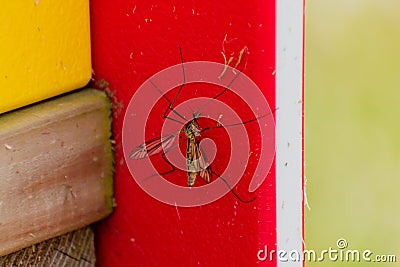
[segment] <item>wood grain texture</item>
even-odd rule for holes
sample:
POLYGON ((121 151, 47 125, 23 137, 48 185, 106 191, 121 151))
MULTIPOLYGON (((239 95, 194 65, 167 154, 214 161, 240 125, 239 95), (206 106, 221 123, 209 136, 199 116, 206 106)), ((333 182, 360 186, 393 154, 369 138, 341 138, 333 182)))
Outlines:
POLYGON ((0 116, 0 255, 4 255, 39 242, 82 227, 107 216, 112 210, 112 153, 110 137, 110 104, 104 93, 92 89, 88 89, 0 116))
POLYGON ((47 240, 11 254, 1 257, 0 258, 0 266, 6 267, 19 266, 27 266, 44 267, 49 266, 88 267, 95 266, 95 258, 94 233, 91 227, 86 227, 69 233, 64 235, 47 240))

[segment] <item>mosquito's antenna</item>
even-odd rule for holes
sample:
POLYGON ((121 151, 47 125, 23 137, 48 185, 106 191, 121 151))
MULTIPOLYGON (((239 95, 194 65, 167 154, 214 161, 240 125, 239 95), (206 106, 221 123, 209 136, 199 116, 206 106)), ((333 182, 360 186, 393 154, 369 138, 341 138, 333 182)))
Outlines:
POLYGON ((226 180, 226 179, 221 176, 215 172, 213 170, 212 173, 219 177, 227 186, 229 189, 238 200, 243 203, 248 203, 252 202, 257 198, 255 197, 249 200, 244 200, 234 191, 230 185, 226 180))
POLYGON ((191 107, 189 104, 188 107, 189 108, 192 115, 192 119, 198 119, 201 115, 201 113, 195 113, 195 112, 191 107))

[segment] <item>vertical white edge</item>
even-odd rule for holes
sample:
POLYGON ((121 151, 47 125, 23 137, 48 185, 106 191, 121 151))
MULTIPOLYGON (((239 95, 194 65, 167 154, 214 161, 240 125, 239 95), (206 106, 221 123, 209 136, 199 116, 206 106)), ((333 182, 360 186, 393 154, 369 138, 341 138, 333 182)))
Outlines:
POLYGON ((276 114, 276 164, 277 238, 277 266, 303 266, 303 262, 292 260, 290 254, 294 251, 302 256, 303 242, 303 144, 303 124, 302 120, 303 108, 303 29, 303 20, 304 4, 303 0, 277 0, 276 50, 276 105, 277 109, 276 114), (279 250, 288 254, 281 254, 284 259, 279 259, 279 250))

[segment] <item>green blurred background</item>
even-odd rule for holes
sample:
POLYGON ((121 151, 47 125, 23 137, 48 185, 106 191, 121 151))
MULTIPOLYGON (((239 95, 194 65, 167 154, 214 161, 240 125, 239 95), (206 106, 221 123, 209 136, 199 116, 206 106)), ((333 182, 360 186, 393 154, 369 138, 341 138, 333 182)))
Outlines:
POLYGON ((397 263, 376 263, 332 262, 327 260, 318 263, 307 262, 307 267, 318 266, 400 266, 400 86, 400 0, 306 0, 305 90, 305 160, 306 188, 310 210, 305 207, 305 248, 319 251, 331 247, 337 249, 336 242, 339 238, 345 238, 348 243, 348 249, 368 249, 377 254, 396 254, 397 263))

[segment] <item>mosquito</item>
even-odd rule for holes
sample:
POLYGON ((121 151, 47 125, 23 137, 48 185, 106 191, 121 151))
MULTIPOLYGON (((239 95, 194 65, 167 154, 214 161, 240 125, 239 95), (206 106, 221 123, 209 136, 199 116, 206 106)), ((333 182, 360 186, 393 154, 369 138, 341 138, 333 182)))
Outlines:
MULTIPOLYGON (((186 80, 182 50, 179 46, 180 56, 182 67, 183 81, 173 99, 169 99, 150 79, 150 82, 153 86, 169 104, 165 110, 163 115, 164 119, 169 119, 182 125, 182 129, 177 132, 155 138, 144 142, 133 149, 129 155, 129 159, 138 160, 160 154, 162 158, 172 169, 158 174, 162 176, 170 173, 175 170, 175 166, 166 158, 166 154, 176 146, 178 146, 183 142, 174 142, 182 132, 186 138, 186 160, 187 186, 192 187, 195 183, 197 176, 199 176, 207 183, 211 183, 213 174, 223 181, 238 200, 244 203, 248 203, 254 201, 257 197, 247 200, 240 197, 233 189, 226 179, 213 170, 211 165, 207 158, 206 154, 200 145, 201 138, 201 134, 212 129, 230 127, 250 123, 265 116, 262 116, 243 122, 225 125, 218 124, 215 126, 210 126, 202 129, 197 121, 201 115, 199 111, 209 103, 207 102, 201 107, 197 111, 193 112, 192 117, 189 121, 174 109, 174 105, 186 82, 186 80), (168 116, 171 112, 180 118, 178 119, 168 116), (186 124, 180 120, 187 121, 186 124)), ((217 99, 227 91, 237 77, 242 71, 241 69, 226 87, 219 93, 209 100, 211 101, 217 99)))

